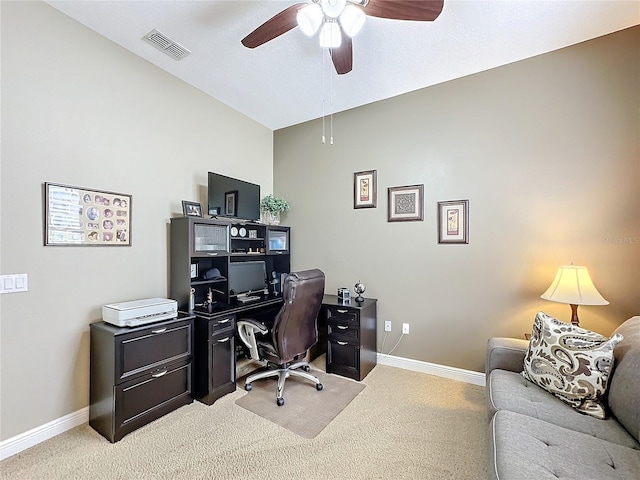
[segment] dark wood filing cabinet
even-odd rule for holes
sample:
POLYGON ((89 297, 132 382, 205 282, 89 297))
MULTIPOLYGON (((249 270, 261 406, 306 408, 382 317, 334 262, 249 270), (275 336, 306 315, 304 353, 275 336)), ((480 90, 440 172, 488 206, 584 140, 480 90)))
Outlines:
POLYGON ((234 391, 236 387, 235 340, 235 314, 221 314, 207 318, 198 315, 195 320, 195 341, 194 380, 194 397, 205 404, 211 405, 219 398, 234 391))
POLYGON ((343 303, 334 295, 324 295, 320 323, 326 324, 318 327, 326 332, 326 372, 337 374, 360 381, 370 372, 377 363, 377 299, 367 299, 359 303, 352 299, 348 304, 343 303))
POLYGON ((90 426, 112 442, 117 442, 127 434, 179 407, 192 402, 193 316, 180 313, 177 318, 137 327, 120 327, 100 321, 90 325, 90 426))

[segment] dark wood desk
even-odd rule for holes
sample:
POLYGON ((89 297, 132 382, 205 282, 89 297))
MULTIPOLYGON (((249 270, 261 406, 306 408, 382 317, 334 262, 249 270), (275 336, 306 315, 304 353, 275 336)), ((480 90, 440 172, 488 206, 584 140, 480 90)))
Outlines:
MULTIPOLYGON (((236 322, 242 318, 252 318, 263 323, 270 328, 282 305, 282 297, 266 297, 262 300, 240 305, 217 304, 211 312, 195 310, 193 382, 194 398, 206 404, 210 405, 223 396, 236 390, 237 360, 245 357, 238 352, 236 322)), ((353 299, 346 304, 338 300, 337 295, 325 295, 318 318, 318 341, 308 354, 311 360, 326 353, 326 371, 361 381, 373 368, 377 362, 377 300, 368 298, 360 303, 353 299)))

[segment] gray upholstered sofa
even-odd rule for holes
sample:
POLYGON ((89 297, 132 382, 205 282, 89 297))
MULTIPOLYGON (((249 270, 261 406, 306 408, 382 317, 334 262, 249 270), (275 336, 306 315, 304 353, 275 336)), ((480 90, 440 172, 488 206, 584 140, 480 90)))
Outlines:
POLYGON ((503 480, 544 480, 548 479, 603 480, 639 480, 640 474, 640 315, 628 320, 615 331, 625 337, 614 349, 615 362, 613 372, 610 376, 605 404, 610 416, 605 421, 580 413, 566 403, 527 380, 520 374, 528 344, 526 340, 494 338, 488 341, 486 368, 490 440, 489 478, 503 480))

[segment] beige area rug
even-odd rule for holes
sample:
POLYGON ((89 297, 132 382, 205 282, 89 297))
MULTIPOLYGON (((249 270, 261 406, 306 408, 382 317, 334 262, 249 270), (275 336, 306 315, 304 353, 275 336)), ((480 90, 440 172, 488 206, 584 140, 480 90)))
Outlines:
MULTIPOLYGON (((318 377, 323 385, 323 390, 317 391, 315 385, 311 382, 302 378, 291 376, 286 380, 283 397, 285 401, 284 406, 277 406, 276 401, 277 377, 266 378, 252 382, 252 390, 237 400, 236 404, 250 411, 307 439, 315 438, 365 387, 365 385, 346 378, 326 373, 313 369, 310 373, 318 377)), ((244 378, 238 381, 238 388, 244 389, 244 378)))

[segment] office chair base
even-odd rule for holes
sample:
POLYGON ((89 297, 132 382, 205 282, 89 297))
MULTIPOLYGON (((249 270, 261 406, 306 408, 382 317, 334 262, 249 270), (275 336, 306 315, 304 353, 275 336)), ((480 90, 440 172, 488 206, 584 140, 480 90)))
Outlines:
POLYGON ((322 390, 323 386, 319 379, 313 375, 309 373, 310 367, 307 362, 297 362, 290 365, 277 366, 277 368, 271 369, 250 375, 246 380, 245 385, 245 390, 249 392, 252 388, 251 383, 256 380, 269 377, 277 376, 278 378, 276 397, 276 402, 278 406, 282 406, 284 403, 283 392, 286 379, 291 375, 304 378, 314 383, 318 391, 322 390), (296 370, 300 368, 305 371, 296 370))

